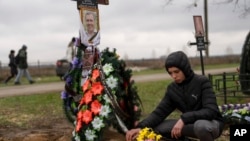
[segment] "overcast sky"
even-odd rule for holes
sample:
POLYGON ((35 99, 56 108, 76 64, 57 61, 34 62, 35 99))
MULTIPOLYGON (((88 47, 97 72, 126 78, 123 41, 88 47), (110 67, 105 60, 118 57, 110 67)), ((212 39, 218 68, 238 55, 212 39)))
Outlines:
MULTIPOLYGON (((165 5, 166 0, 110 0, 109 6, 99 5, 100 22, 101 44, 98 46, 101 50, 107 47, 111 49, 116 48, 119 55, 123 58, 126 56, 130 59, 137 59, 157 57, 164 55, 177 50, 184 50, 190 56, 200 56, 196 46, 188 47, 186 43, 195 41, 194 32, 193 15, 201 15, 203 18, 203 0, 197 0, 197 7, 192 6, 193 0, 174 0, 171 4, 165 5)), ((1 49, 0 56, 1 63, 8 63, 8 54, 11 49, 18 50, 25 43, 28 47, 28 62, 35 62, 39 60, 41 62, 54 62, 58 59, 65 57, 67 45, 73 36, 78 37, 79 25, 79 15, 76 6, 76 2, 69 0, 10 0, 0 0, 0 45, 1 49)), ((230 52, 233 54, 241 54, 242 47, 250 28, 250 14, 243 17, 241 15, 244 6, 240 4, 235 7, 234 3, 219 5, 215 2, 222 2, 226 0, 209 0, 208 7, 209 39, 211 43, 209 47, 209 53, 211 56, 220 55, 224 55, 230 52)), ((247 0, 244 1, 250 6, 250 2, 247 0)))

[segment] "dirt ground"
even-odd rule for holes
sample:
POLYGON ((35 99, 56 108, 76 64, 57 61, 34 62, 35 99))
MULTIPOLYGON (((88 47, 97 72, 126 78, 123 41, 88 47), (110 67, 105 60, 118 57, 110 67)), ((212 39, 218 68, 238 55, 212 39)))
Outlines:
MULTIPOLYGON (((72 134, 73 128, 72 124, 70 123, 65 119, 56 119, 56 121, 54 120, 46 121, 42 126, 37 123, 34 126, 34 128, 24 129, 12 127, 0 127, 0 141, 71 141, 72 134)), ((104 134, 104 140, 102 141, 125 141, 125 139, 124 135, 119 133, 113 129, 109 128, 106 128, 104 134)), ((219 139, 215 140, 218 141, 229 141, 229 134, 228 130, 225 130, 219 139)), ((39 122, 43 122, 45 121, 41 121, 39 122)))
MULTIPOLYGON (((27 129, 14 127, 0 127, 0 141, 71 141, 72 133, 73 129, 73 125, 65 119, 58 119, 47 121, 49 120, 43 121, 36 121, 32 128, 27 129)), ((110 128, 109 129, 105 129, 104 136, 104 141, 125 141, 124 135, 119 133, 114 130, 110 128)))

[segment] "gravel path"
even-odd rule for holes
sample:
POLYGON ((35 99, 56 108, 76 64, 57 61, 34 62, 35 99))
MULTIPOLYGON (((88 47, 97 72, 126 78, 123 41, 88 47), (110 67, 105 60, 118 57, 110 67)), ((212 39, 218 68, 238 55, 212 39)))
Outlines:
MULTIPOLYGON (((24 95, 37 94, 41 94, 51 92, 56 92, 60 93, 63 89, 64 91, 64 84, 66 84, 62 81, 63 82, 57 82, 40 84, 24 85, 17 85, 19 86, 12 85, 4 87, 0 87, 0 98, 3 97, 13 96, 18 95, 24 95)), ((157 74, 145 75, 133 76, 132 79, 136 82, 155 81, 167 79, 170 79, 170 76, 166 73, 161 73, 157 74)), ((236 72, 236 68, 223 68, 225 69, 207 70, 205 72, 206 75, 211 74, 219 74, 225 72, 229 73, 230 72, 236 72)), ((196 73, 201 74, 202 74, 201 71, 196 71, 196 73)))

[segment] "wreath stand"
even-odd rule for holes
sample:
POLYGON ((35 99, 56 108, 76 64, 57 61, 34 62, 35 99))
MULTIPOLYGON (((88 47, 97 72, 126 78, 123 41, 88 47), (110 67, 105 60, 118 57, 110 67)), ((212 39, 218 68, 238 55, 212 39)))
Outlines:
MULTIPOLYGON (((97 46, 99 43, 99 29, 94 36, 88 38, 84 32, 84 13, 86 9, 91 12, 94 12, 98 17, 98 4, 96 0, 88 1, 77 1, 77 7, 80 13, 81 19, 80 37, 76 39, 75 43, 76 53, 68 72, 64 77, 65 87, 61 93, 61 97, 63 101, 63 109, 67 118, 74 126, 74 130, 72 134, 72 141, 101 141, 103 138, 103 133, 106 127, 112 127, 122 134, 125 134, 127 130, 135 127, 141 115, 142 107, 141 101, 137 93, 137 89, 133 80, 131 80, 132 70, 126 68, 126 65, 124 61, 119 59, 115 49, 111 52, 108 47, 102 51, 99 50, 97 46)), ((99 1, 103 4, 107 4, 109 1, 99 1)))

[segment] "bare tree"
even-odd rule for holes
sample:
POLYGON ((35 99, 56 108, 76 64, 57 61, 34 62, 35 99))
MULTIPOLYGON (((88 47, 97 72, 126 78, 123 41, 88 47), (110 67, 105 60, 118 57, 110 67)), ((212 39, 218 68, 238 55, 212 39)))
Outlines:
POLYGON ((152 51, 152 58, 155 59, 156 57, 156 52, 154 48, 152 51))
MULTIPOLYGON (((214 0, 213 3, 215 4, 222 5, 229 4, 233 4, 234 6, 234 7, 233 11, 239 10, 240 12, 239 17, 245 18, 246 17, 249 15, 250 15, 250 0, 214 0)), ((189 9, 196 7, 197 7, 197 4, 199 0, 192 0, 191 2, 187 1, 184 2, 188 4, 187 5, 186 8, 189 9)), ((174 0, 165 0, 165 2, 164 6, 170 5, 172 4, 174 0)))
MULTIPOLYGON (((229 4, 233 4, 234 6, 233 12, 234 11, 239 10, 240 12, 239 17, 244 18, 248 16, 249 14, 250 16, 250 0, 214 0, 214 4, 221 5, 229 4)), ((191 8, 197 7, 197 2, 201 0, 192 0, 194 1, 188 2, 185 1, 187 4, 186 8, 189 9, 193 9, 191 8)), ((174 0, 166 0, 164 6, 170 5, 172 4, 174 0)))
POLYGON ((126 52, 123 57, 125 61, 126 60, 129 60, 128 54, 126 52))
POLYGON ((240 13, 239 17, 243 18, 247 17, 250 13, 250 1, 248 0, 240 0, 242 1, 238 0, 226 0, 222 1, 216 2, 215 3, 220 5, 225 4, 234 4, 234 8, 233 11, 239 10, 240 12, 240 13))
MULTIPOLYGON (((250 15, 250 0, 214 0, 213 2, 216 4, 229 4, 233 3, 234 5, 234 11, 236 11, 236 9, 240 10, 240 14, 239 17, 244 18, 250 15)), ((204 2, 204 9, 205 29, 205 41, 209 41, 208 36, 208 27, 207 10, 207 1, 209 0, 203 0, 204 2)), ((197 2, 200 0, 192 0, 191 3, 186 1, 184 2, 187 3, 187 8, 190 9, 196 7, 197 7, 197 2)), ((166 6, 172 4, 174 0, 165 0, 165 2, 164 6, 166 6)), ((206 45, 206 49, 205 52, 207 57, 209 57, 209 49, 208 45, 206 45)))
POLYGON ((233 50, 229 45, 226 49, 226 54, 228 55, 232 55, 233 54, 233 50))

